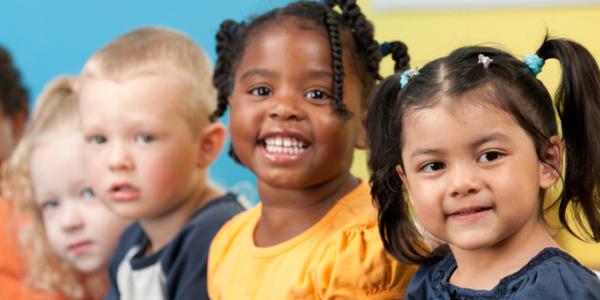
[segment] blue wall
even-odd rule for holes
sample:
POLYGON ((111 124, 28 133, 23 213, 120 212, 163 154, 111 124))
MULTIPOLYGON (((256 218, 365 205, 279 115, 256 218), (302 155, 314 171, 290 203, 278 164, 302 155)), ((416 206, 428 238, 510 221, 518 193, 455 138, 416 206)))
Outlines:
MULTIPOLYGON (((214 35, 222 20, 229 18, 239 21, 251 16, 290 2, 289 0, 219 0, 215 1, 189 0, 162 1, 154 0, 86 0, 82 1, 72 0, 0 0, 0 44, 11 52, 34 101, 46 82, 58 75, 65 74, 75 75, 79 73, 87 58, 98 49, 120 35, 140 26, 151 25, 167 26, 185 32, 198 42, 215 61, 215 44, 214 35)), ((226 156, 228 144, 211 170, 211 178, 218 184, 243 193, 253 203, 258 200, 255 187, 255 180, 251 173, 236 164, 226 156)))

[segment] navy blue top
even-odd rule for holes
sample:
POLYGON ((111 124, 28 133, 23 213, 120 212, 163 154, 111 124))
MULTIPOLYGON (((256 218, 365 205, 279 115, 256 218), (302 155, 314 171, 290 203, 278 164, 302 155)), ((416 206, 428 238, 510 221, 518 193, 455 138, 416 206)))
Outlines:
POLYGON ((155 291, 158 283, 162 295, 152 292, 151 299, 175 299, 179 300, 188 299, 208 299, 206 270, 210 243, 223 224, 245 208, 238 202, 236 195, 230 193, 210 202, 194 213, 188 222, 169 244, 156 253, 149 256, 144 255, 150 244, 148 237, 138 222, 136 222, 127 228, 122 235, 118 246, 114 253, 109 266, 111 289, 104 300, 117 300, 124 293, 135 299, 143 298, 148 300, 147 296, 139 295, 139 284, 148 284, 146 291, 155 291), (151 275, 157 280, 146 281, 146 276, 152 267, 159 273, 151 275), (132 284, 138 286, 138 292, 133 288, 132 284), (135 282, 142 278, 146 283, 135 282))
POLYGON ((600 299, 600 280, 594 273, 577 262, 573 257, 557 248, 546 248, 539 253, 525 266, 515 273, 502 279, 496 287, 489 291, 468 289, 455 286, 448 282, 450 277, 457 267, 455 259, 451 253, 447 255, 437 263, 421 266, 410 282, 405 299, 458 299, 462 300, 481 299, 509 299, 546 300, 555 299, 584 300, 600 299))

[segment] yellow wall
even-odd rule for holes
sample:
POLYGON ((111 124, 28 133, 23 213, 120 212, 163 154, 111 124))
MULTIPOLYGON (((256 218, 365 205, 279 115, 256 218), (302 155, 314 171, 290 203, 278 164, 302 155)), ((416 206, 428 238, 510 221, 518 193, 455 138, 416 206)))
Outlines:
MULTIPOLYGON (((399 39, 408 44, 412 67, 422 66, 432 59, 448 54, 451 50, 465 45, 482 44, 500 47, 520 57, 535 51, 540 44, 547 28, 551 36, 564 37, 575 40, 582 44, 600 61, 600 6, 586 6, 551 8, 478 10, 458 11, 403 11, 382 13, 373 11, 369 0, 358 0, 369 19, 373 21, 376 29, 376 36, 379 41, 395 40, 399 39)), ((580 242, 563 233, 557 237, 561 245, 581 262, 595 269, 600 269, 600 244, 587 244, 580 242)), ((549 61, 538 77, 554 92, 560 78, 558 63, 549 61)), ((365 179, 368 177, 365 151, 357 151, 353 171, 365 179)), ((392 71, 392 60, 384 62, 382 74, 389 75, 392 71)))

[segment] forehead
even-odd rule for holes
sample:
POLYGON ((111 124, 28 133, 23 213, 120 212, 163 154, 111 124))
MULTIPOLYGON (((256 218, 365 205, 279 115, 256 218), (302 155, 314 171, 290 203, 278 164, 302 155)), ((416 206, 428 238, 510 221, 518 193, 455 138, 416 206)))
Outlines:
POLYGON ((430 142, 440 142, 446 139, 450 139, 475 137, 486 131, 492 132, 498 130, 512 130, 517 129, 524 131, 515 121, 509 113, 493 104, 481 100, 463 99, 456 101, 450 101, 445 99, 432 106, 428 107, 419 108, 407 111, 403 119, 403 140, 405 146, 414 145, 424 141, 430 142))
POLYGON ((157 114, 157 117, 164 116, 170 114, 175 110, 179 111, 184 105, 184 99, 187 95, 189 89, 176 78, 154 74, 147 74, 126 79, 119 81, 103 78, 87 77, 82 82, 80 93, 80 112, 83 117, 84 124, 88 116, 100 115, 109 113, 114 117, 129 117, 139 113, 150 113, 157 114))

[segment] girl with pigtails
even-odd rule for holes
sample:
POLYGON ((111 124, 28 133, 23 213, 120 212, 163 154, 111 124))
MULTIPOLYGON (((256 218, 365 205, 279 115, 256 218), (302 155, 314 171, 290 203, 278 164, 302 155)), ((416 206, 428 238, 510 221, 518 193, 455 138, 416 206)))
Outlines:
POLYGON ((390 299, 402 297, 415 268, 398 262, 385 251, 377 227, 377 212, 372 203, 368 184, 350 173, 354 149, 364 147, 364 124, 369 100, 379 76, 379 63, 383 54, 393 52, 398 68, 405 69, 409 63, 406 46, 399 42, 387 44, 381 49, 373 34, 373 27, 353 0, 322 3, 301 1, 268 12, 253 19, 248 24, 224 21, 217 36, 217 61, 213 81, 218 90, 218 107, 212 116, 217 119, 230 107, 229 124, 232 146, 230 155, 255 174, 261 202, 258 206, 234 218, 223 227, 213 241, 209 255, 208 282, 210 299, 390 299))
POLYGON ((386 249, 402 262, 422 265, 411 281, 406 299, 600 299, 600 282, 594 273, 563 251, 547 231, 544 214, 557 211, 561 224, 573 235, 576 231, 567 221, 570 207, 578 229, 583 230, 579 238, 600 242, 600 72, 592 55, 580 44, 566 39, 546 38, 540 48, 522 61, 499 49, 475 46, 457 49, 448 55, 430 62, 421 69, 390 76, 381 83, 369 112, 367 127, 369 141, 372 194, 379 208, 379 228, 386 249), (556 59, 562 65, 562 78, 553 103, 547 88, 536 77, 548 59, 556 59), (546 191, 559 182, 562 190, 556 199, 545 197, 546 191), (442 242, 433 249, 424 237, 427 232, 442 242), (557 125, 556 112, 560 119, 561 131, 557 125))

